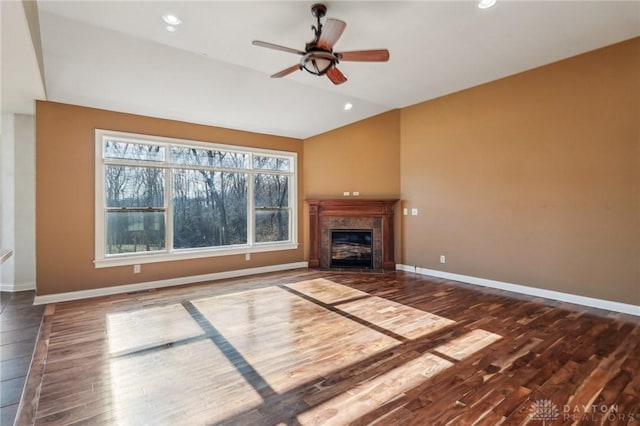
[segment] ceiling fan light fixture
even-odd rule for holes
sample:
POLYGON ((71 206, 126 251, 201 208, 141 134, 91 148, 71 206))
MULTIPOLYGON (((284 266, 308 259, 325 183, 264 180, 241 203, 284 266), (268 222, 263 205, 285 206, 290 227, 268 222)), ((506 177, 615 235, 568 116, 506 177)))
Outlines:
POLYGON ((304 55, 301 60, 301 66, 310 73, 319 76, 326 74, 335 64, 337 60, 334 55, 328 52, 320 51, 313 51, 304 55))

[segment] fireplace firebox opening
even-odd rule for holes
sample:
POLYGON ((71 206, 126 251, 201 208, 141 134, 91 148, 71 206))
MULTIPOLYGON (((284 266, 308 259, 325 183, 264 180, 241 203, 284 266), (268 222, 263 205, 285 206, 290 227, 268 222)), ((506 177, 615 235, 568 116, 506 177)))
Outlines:
POLYGON ((330 268, 348 268, 373 269, 373 230, 369 229, 331 229, 331 251, 330 268))

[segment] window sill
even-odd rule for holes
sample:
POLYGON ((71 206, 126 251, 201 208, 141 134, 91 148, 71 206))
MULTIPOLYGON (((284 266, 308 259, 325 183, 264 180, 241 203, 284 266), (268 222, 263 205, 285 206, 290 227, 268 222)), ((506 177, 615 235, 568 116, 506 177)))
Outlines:
POLYGON ((212 248, 175 251, 171 253, 163 252, 155 254, 146 253, 136 254, 117 255, 103 259, 94 260, 95 268, 102 268, 124 266, 142 264, 167 262, 211 257, 215 257, 237 255, 252 253, 291 250, 297 249, 300 244, 296 243, 285 242, 287 243, 263 245, 230 247, 211 249, 212 248))

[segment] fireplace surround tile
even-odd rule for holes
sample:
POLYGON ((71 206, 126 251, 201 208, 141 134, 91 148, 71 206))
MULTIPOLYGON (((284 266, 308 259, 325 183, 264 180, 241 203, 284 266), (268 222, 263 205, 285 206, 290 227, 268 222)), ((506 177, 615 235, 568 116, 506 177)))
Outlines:
POLYGON ((347 217, 325 216, 320 218, 320 240, 319 244, 320 260, 320 268, 329 270, 331 262, 331 229, 368 229, 372 230, 373 244, 373 269, 383 269, 382 264, 382 222, 381 218, 369 217, 347 217))

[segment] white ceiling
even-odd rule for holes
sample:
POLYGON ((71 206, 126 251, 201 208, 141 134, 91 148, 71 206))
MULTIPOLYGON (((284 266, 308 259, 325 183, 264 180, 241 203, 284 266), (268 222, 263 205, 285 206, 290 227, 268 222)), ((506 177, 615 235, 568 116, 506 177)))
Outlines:
MULTIPOLYGON (((268 76, 298 62, 298 55, 252 46, 251 41, 257 39, 302 50, 312 36, 310 27, 314 22, 308 1, 38 1, 47 100, 298 138, 306 138, 388 110, 418 103, 640 35, 640 1, 499 1, 496 7, 486 10, 477 9, 475 1, 326 1, 329 16, 347 21, 347 28, 336 46, 336 51, 389 48, 389 63, 341 63, 339 67, 350 80, 337 87, 328 80, 300 71, 282 79, 272 79, 268 76), (175 33, 166 32, 162 14, 174 13, 184 21, 175 33), (355 105, 346 113, 342 107, 347 100, 355 105)), ((5 57, 3 28, 3 77, 5 57)))
POLYGON ((45 99, 44 87, 24 8, 20 1, 0 1, 1 27, 1 107, 2 113, 12 113, 34 115, 34 99, 45 99))

